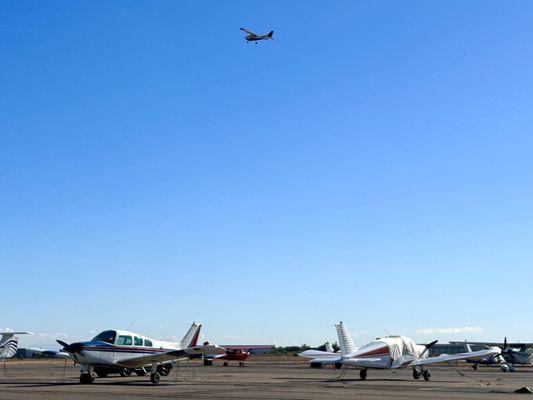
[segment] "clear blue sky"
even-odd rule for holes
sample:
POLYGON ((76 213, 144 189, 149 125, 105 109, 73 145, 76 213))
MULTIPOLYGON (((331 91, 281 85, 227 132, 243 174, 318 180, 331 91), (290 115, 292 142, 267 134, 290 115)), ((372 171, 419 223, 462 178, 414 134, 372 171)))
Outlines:
POLYGON ((387 332, 427 339, 498 339, 505 334, 516 340, 533 340, 533 323, 530 318, 533 266, 533 2, 523 1, 89 1, 4 1, 0 3, 0 210, 1 326, 31 330, 53 337, 58 332, 81 339, 106 328, 125 327, 154 336, 181 334, 194 319, 205 323, 205 336, 217 342, 321 343, 334 337, 333 323, 342 319, 360 342, 387 332), (262 33, 274 29, 274 41, 254 45, 243 42, 241 25, 262 33), (437 329, 460 329, 454 335, 437 329))

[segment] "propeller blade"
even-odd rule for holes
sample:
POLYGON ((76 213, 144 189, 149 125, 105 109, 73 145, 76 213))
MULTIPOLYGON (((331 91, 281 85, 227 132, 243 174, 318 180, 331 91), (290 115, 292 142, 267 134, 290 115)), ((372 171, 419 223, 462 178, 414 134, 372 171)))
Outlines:
POLYGON ((59 339, 55 341, 59 344, 65 349, 70 346, 65 342, 61 340, 59 340, 59 339))
POLYGON ((425 349, 422 352, 419 357, 422 358, 429 350, 432 347, 439 341, 437 340, 435 340, 425 345, 425 349))
POLYGON ((432 347, 437 343, 438 343, 438 340, 435 340, 425 345, 427 349, 431 348, 432 347))
POLYGON ((65 342, 60 340, 56 340, 57 343, 61 345, 66 352, 70 353, 74 353, 81 352, 83 345, 82 343, 75 343, 69 344, 65 342))

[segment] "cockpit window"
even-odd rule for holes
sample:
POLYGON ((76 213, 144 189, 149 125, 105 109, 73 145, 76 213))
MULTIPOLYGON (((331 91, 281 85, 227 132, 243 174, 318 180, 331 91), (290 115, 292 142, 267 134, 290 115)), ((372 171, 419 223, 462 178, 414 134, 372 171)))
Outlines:
POLYGON ((131 336, 119 335, 116 345, 132 345, 132 338, 131 336))
POLYGON ((145 339, 144 342, 145 342, 145 346, 148 347, 152 347, 153 345, 151 340, 149 339, 145 339))
POLYGON ((106 342, 112 344, 114 343, 116 336, 116 331, 110 330, 106 331, 104 331, 95 336, 92 340, 95 341, 99 341, 106 342))
POLYGON ((135 336, 134 339, 134 345, 137 346, 143 346, 143 339, 139 337, 135 336))

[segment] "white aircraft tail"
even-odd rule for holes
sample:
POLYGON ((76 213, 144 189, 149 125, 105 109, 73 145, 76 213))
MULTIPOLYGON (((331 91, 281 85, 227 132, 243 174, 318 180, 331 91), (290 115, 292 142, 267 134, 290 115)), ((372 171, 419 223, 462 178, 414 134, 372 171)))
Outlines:
POLYGON ((334 353, 334 350, 330 342, 326 342, 325 345, 325 351, 327 352, 334 353))
POLYGON ((189 329, 183 338, 180 343, 181 348, 183 349, 197 346, 198 341, 202 325, 198 323, 194 322, 189 329))
POLYGON ((357 349, 347 329, 346 329, 341 321, 340 323, 335 325, 337 332, 340 350, 342 355, 349 354, 356 351, 357 349))
POLYGON ((14 356, 17 352, 18 348, 18 339, 17 334, 32 334, 27 332, 0 331, 0 359, 10 358, 14 356))

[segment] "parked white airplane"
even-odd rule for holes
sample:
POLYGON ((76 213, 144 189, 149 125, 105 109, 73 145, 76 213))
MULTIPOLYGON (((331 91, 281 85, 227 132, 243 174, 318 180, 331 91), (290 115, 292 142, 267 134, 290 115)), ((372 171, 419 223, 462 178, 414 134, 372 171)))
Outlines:
POLYGON ((33 334, 29 332, 27 332, 0 331, 0 336, 1 334, 0 341, 0 360, 4 360, 12 357, 17 353, 18 345, 18 337, 15 335, 28 334, 33 334))
POLYGON ((160 375, 167 376, 172 366, 172 360, 185 359, 195 355, 204 354, 219 354, 224 353, 225 349, 219 346, 206 344, 198 346, 197 343, 201 327, 201 324, 194 323, 179 343, 156 340, 131 332, 122 330, 107 330, 98 334, 91 341, 68 344, 60 340, 56 340, 77 364, 81 365, 80 383, 91 383, 95 380, 93 373, 100 377, 104 377, 109 373, 117 372, 126 373, 136 372, 139 376, 146 375, 145 367, 150 367, 150 378, 152 383, 157 384, 160 379, 160 375))
POLYGON ((377 339, 360 348, 356 348, 347 330, 342 323, 336 325, 341 354, 311 350, 305 351, 298 355, 310 359, 310 367, 321 367, 325 365, 333 365, 337 368, 346 367, 353 367, 360 370, 360 379, 365 380, 369 369, 396 369, 406 367, 413 367, 413 379, 418 379, 422 376, 426 381, 430 381, 430 371, 423 368, 428 365, 468 359, 469 360, 481 359, 491 356, 496 356, 502 352, 498 349, 490 349, 451 355, 444 354, 436 357, 428 357, 428 349, 438 342, 436 340, 426 345, 418 345, 410 338, 403 336, 389 336, 377 339))

